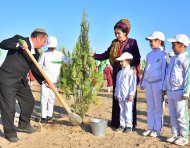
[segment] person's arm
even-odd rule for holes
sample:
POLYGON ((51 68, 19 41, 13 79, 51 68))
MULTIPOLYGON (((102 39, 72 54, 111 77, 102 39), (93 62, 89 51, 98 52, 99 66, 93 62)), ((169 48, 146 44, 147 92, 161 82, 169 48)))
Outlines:
MULTIPOLYGON (((137 79, 136 72, 132 71, 131 74, 130 81, 129 92, 129 96, 134 96, 135 96, 137 84, 137 79)), ((131 99, 128 101, 133 101, 131 99)), ((130 98, 131 98, 132 97, 130 97, 130 98)))
POLYGON ((141 57, 140 54, 137 42, 138 41, 134 40, 133 43, 132 56, 133 54, 133 60, 132 60, 130 65, 133 66, 135 66, 137 69, 138 64, 139 65, 141 57))
POLYGON ((23 37, 19 35, 15 35, 14 37, 6 39, 0 42, 0 48, 6 50, 15 50, 20 49, 20 46, 18 41, 19 39, 23 39, 24 41, 24 37, 23 37))
POLYGON ((111 70, 111 74, 113 77, 113 67, 111 70))
POLYGON ((183 99, 189 99, 190 89, 190 66, 189 68, 190 64, 190 58, 188 55, 188 57, 183 64, 184 74, 184 84, 183 95, 183 99))
POLYGON ((113 75, 113 69, 114 68, 110 67, 110 74, 113 75))
POLYGON ((94 57, 94 59, 97 60, 101 61, 109 59, 109 51, 111 47, 109 47, 108 50, 101 54, 96 54, 95 52, 94 57))
POLYGON ((148 56, 147 55, 146 60, 144 70, 142 76, 140 84, 140 89, 143 90, 146 88, 145 83, 144 77, 147 67, 148 60, 148 56))
POLYGON ((167 66, 166 55, 165 55, 162 61, 162 65, 160 66, 162 66, 161 70, 162 76, 162 84, 160 90, 162 90, 162 86, 163 86, 165 82, 164 82, 166 75, 166 70, 167 66))
POLYGON ((119 80, 120 71, 119 71, 116 77, 116 85, 114 93, 114 97, 117 98, 119 91, 118 90, 120 89, 119 80))
POLYGON ((170 60, 170 63, 166 63, 165 75, 162 85, 161 91, 163 96, 165 96, 167 93, 167 76, 171 74, 168 74, 172 72, 169 71, 171 64, 172 66, 174 61, 172 59, 172 63, 170 60))

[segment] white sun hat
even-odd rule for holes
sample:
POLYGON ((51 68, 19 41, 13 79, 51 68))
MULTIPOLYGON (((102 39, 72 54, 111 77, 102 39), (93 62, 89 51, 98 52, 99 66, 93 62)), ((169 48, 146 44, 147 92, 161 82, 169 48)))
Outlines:
POLYGON ((167 39, 167 41, 172 42, 178 42, 182 43, 186 46, 188 46, 190 42, 189 38, 184 34, 178 34, 174 37, 169 39, 167 39))
POLYGON ((119 57, 115 59, 118 61, 122 61, 126 59, 128 59, 132 60, 133 58, 133 57, 130 53, 126 52, 125 52, 119 57))
POLYGON ((52 36, 49 36, 47 42, 47 47, 50 48, 48 47, 56 48, 57 46, 57 41, 56 37, 52 36))
POLYGON ((146 40, 151 40, 158 39, 162 41, 165 41, 165 37, 163 33, 158 31, 154 31, 156 32, 153 32, 150 36, 146 37, 146 40))

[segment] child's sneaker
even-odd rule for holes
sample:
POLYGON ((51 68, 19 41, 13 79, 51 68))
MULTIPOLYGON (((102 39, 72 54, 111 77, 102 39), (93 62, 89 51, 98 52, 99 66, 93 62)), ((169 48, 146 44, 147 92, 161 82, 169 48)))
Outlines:
POLYGON ((55 119, 53 117, 47 116, 47 121, 53 121, 55 119))
POLYGON ((188 139, 184 138, 186 137, 180 136, 174 143, 177 145, 182 146, 186 145, 188 143, 188 139))
POLYGON ((167 137, 167 142, 173 143, 174 141, 178 139, 178 138, 177 134, 172 134, 172 136, 168 138, 167 137))
POLYGON ((47 123, 48 121, 48 119, 46 118, 41 118, 41 121, 39 122, 43 123, 47 123))
POLYGON ((120 126, 120 127, 116 129, 116 132, 122 132, 126 129, 124 127, 120 126))
POLYGON ((131 133, 132 131, 132 127, 126 127, 124 131, 126 133, 131 133))
POLYGON ((143 136, 147 136, 151 134, 152 130, 150 129, 147 130, 142 133, 143 136))
POLYGON ((152 137, 156 137, 161 136, 161 132, 159 131, 155 131, 155 130, 151 132, 150 135, 152 137))

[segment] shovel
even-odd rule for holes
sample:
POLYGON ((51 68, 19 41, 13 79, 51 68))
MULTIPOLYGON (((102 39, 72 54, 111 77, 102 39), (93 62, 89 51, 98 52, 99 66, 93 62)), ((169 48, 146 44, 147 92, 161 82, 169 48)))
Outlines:
MULTIPOLYGON (((63 106, 66 110, 68 114, 69 121, 70 121, 72 125, 80 125, 82 121, 82 118, 80 116, 75 113, 71 112, 71 110, 64 100, 62 98, 60 94, 59 94, 57 90, 52 83, 44 71, 38 63, 34 57, 31 53, 29 49, 27 48, 28 49, 24 49, 35 65, 43 76, 47 82, 51 87, 51 88, 55 94, 56 96, 59 100, 63 106)), ((23 44, 23 40, 21 39, 19 39, 19 43, 22 45, 23 44)))

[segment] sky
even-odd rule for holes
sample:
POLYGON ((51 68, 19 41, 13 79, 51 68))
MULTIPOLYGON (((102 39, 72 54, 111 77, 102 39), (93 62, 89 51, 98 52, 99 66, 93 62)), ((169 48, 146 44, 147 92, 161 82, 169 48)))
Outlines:
MULTIPOLYGON (((85 10, 87 14, 87 20, 90 25, 89 35, 90 47, 97 53, 102 53, 107 50, 115 36, 113 27, 120 19, 125 18, 129 19, 131 23, 131 30, 128 37, 136 39, 137 41, 142 59, 145 59, 147 53, 151 51, 151 49, 148 43, 144 38, 148 36, 154 31, 160 31, 164 33, 166 38, 170 38, 178 34, 183 33, 190 37, 190 20, 189 16, 190 4, 189 0, 137 0, 1 0, 0 5, 1 5, 0 12, 0 41, 11 37, 18 34, 28 37, 34 29, 39 27, 45 29, 49 36, 56 36, 58 40, 58 49, 64 47, 68 51, 72 51, 76 44, 80 33, 80 26, 82 19, 82 14, 85 10)), ((170 43, 166 41, 166 52, 172 51, 170 43)), ((1 56, 0 61, 2 61, 7 53, 1 52, 1 56)), ((47 47, 43 47, 43 50, 47 50, 47 47)))

